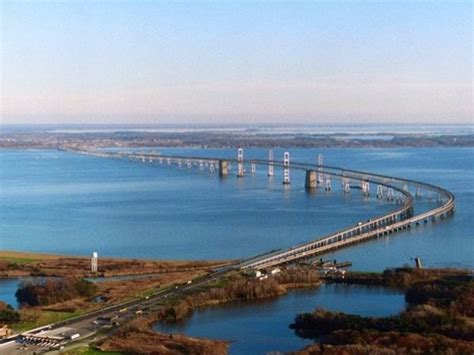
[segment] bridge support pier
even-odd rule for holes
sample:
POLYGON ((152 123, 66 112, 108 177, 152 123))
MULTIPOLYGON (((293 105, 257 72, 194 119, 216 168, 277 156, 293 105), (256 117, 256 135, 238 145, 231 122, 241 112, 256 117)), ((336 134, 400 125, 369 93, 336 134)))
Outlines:
POLYGON ((237 177, 242 177, 244 176, 244 172, 243 149, 241 148, 238 149, 237 162, 238 160, 237 165, 237 177))
POLYGON ((288 152, 284 152, 283 169, 284 174, 283 183, 285 185, 289 185, 290 183, 290 153, 288 152))
POLYGON ((317 186, 317 175, 316 171, 312 170, 306 170, 305 187, 308 190, 312 190, 316 188, 317 186))
POLYGON ((226 160, 219 160, 219 175, 220 177, 224 177, 228 175, 228 164, 226 160))
POLYGON ((269 150, 268 155, 268 177, 273 177, 274 175, 274 157, 273 150, 269 150))

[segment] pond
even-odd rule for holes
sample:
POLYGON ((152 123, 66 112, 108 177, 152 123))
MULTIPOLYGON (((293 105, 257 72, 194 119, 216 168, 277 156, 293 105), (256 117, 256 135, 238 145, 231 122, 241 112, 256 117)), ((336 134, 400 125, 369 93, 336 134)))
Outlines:
POLYGON ((206 308, 196 311, 190 318, 175 324, 157 324, 154 329, 166 333, 182 333, 192 336, 233 341, 230 347, 230 354, 264 354, 271 351, 297 351, 312 342, 298 337, 288 327, 298 313, 309 312, 318 307, 333 311, 338 311, 366 316, 385 316, 398 313, 405 308, 404 293, 400 291, 381 287, 373 287, 335 284, 332 285, 323 285, 319 288, 294 290, 285 295, 275 299, 248 303, 235 302, 229 304, 206 308))
POLYGON ((17 288, 18 284, 21 280, 19 278, 16 278, 12 279, 0 279, 0 301, 4 302, 11 305, 12 307, 17 308, 19 306, 16 299, 15 295, 17 288))

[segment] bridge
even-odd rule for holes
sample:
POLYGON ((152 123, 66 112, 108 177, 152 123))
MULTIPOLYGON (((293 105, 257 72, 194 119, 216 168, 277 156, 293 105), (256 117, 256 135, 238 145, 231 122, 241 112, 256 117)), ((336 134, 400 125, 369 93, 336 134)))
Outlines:
POLYGON ((268 159, 252 159, 248 162, 244 162, 243 149, 239 148, 235 159, 222 158, 171 155, 149 152, 119 152, 88 150, 76 150, 72 152, 98 157, 118 159, 125 159, 145 163, 155 163, 191 169, 196 167, 201 171, 218 172, 220 177, 225 178, 236 166, 236 177, 243 178, 248 171, 245 167, 250 165, 250 173, 255 175, 257 166, 264 166, 268 171, 268 177, 273 177, 275 167, 281 168, 283 172, 283 185, 291 184, 291 169, 305 171, 305 188, 310 191, 319 187, 328 191, 332 189, 334 179, 340 180, 343 193, 349 193, 356 189, 361 191, 364 196, 370 196, 370 184, 377 185, 376 195, 378 199, 384 199, 395 202, 398 206, 394 210, 363 222, 359 222, 323 237, 314 239, 308 242, 294 246, 287 250, 280 250, 239 263, 240 269, 263 269, 296 262, 373 238, 380 237, 431 222, 444 219, 454 212, 455 204, 455 197, 451 192, 438 186, 414 180, 343 168, 323 164, 323 156, 319 154, 317 164, 311 164, 298 162, 290 164, 290 152, 285 152, 282 161, 275 161, 273 151, 269 150, 268 159), (423 191, 429 199, 436 195, 437 207, 419 214, 414 214, 414 206, 415 198, 421 198, 423 191), (415 196, 410 192, 414 190, 415 196))
POLYGON ((294 163, 290 165, 290 152, 285 152, 282 162, 273 161, 273 152, 269 151, 268 160, 251 160, 245 164, 243 157, 243 150, 239 150, 236 159, 162 155, 158 153, 128 152, 111 152, 92 150, 67 150, 76 153, 105 158, 128 159, 142 163, 153 163, 179 166, 190 169, 195 168, 202 172, 208 171, 212 174, 218 172, 223 179, 233 171, 240 178, 244 178, 247 171, 244 166, 250 164, 250 173, 255 175, 257 166, 266 166, 270 179, 274 177, 275 167, 283 169, 283 187, 291 184, 291 169, 305 171, 305 188, 311 191, 319 187, 327 191, 332 189, 333 180, 340 179, 343 193, 349 193, 353 190, 360 190, 365 197, 370 195, 370 184, 376 184, 376 198, 393 201, 397 206, 394 210, 366 221, 357 223, 330 234, 293 247, 287 250, 276 250, 234 263, 194 280, 192 284, 158 290, 145 299, 137 298, 96 310, 68 319, 37 328, 21 334, 16 334, 0 341, 0 353, 11 354, 17 341, 48 347, 57 347, 70 341, 80 334, 76 333, 68 339, 60 334, 61 327, 68 327, 73 330, 84 329, 89 330, 91 320, 99 316, 113 316, 122 309, 129 309, 129 313, 121 313, 122 318, 127 319, 137 310, 147 309, 157 302, 167 298, 211 283, 232 271, 243 269, 264 269, 297 262, 326 252, 428 223, 444 219, 454 212, 454 195, 441 187, 413 180, 324 165, 322 154, 318 158, 318 163, 314 165, 306 163, 294 163), (422 197, 423 191, 429 199, 435 195, 439 206, 418 214, 413 213, 416 199, 422 197))

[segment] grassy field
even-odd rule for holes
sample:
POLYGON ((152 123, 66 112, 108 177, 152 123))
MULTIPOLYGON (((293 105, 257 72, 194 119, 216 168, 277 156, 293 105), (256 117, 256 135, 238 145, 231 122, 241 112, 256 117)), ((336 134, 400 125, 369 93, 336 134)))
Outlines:
POLYGON ((94 347, 90 346, 84 346, 78 348, 63 352, 64 355, 121 355, 124 353, 118 352, 104 352, 94 347))
POLYGON ((21 321, 12 325, 15 331, 20 332, 42 326, 47 324, 64 320, 80 315, 83 312, 80 310, 73 312, 64 312, 36 310, 28 310, 26 309, 21 311, 22 317, 21 321))
POLYGON ((44 260, 52 260, 60 258, 60 256, 50 255, 46 254, 30 253, 26 252, 4 251, 0 251, 0 261, 4 261, 9 263, 24 264, 44 260))
POLYGON ((38 259, 27 258, 11 257, 0 257, 0 261, 4 261, 10 264, 26 264, 38 261, 38 259))

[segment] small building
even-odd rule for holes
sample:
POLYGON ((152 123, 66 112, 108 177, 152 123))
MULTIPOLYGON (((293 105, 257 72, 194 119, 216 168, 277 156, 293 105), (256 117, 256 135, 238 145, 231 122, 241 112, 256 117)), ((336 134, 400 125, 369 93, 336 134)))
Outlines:
POLYGON ((5 338, 13 334, 12 330, 6 325, 4 325, 0 327, 0 339, 3 338, 5 338))
POLYGON ((271 270, 271 274, 273 275, 277 274, 281 272, 281 269, 279 268, 275 268, 271 270))

